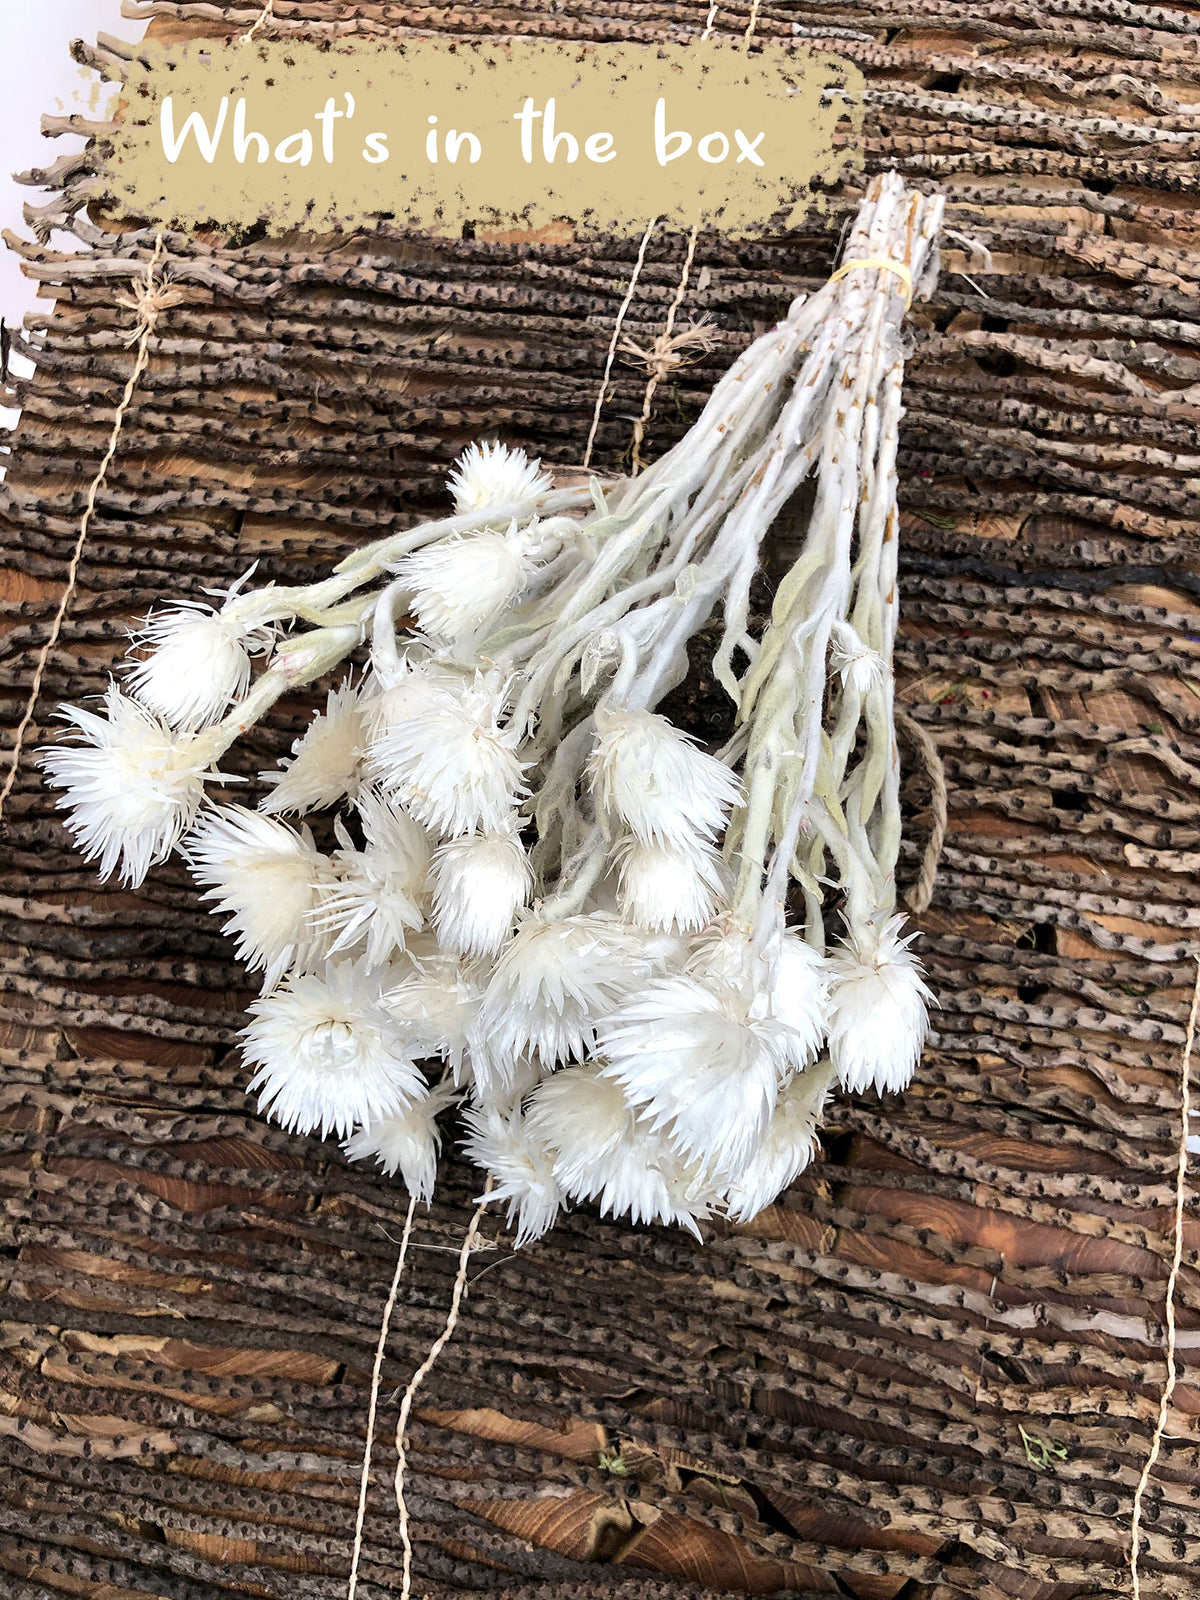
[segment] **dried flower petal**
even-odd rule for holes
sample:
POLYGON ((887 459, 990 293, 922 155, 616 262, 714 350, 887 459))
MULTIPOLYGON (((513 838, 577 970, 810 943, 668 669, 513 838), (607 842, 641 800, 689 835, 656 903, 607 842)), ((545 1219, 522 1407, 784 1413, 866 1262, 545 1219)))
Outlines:
POLYGON ((59 715, 71 725, 76 743, 47 747, 38 756, 51 784, 66 790, 57 807, 71 812, 67 825, 87 861, 99 861, 99 877, 105 882, 116 870, 127 887, 140 886, 151 867, 165 860, 194 820, 204 797, 204 777, 212 777, 213 745, 205 735, 177 735, 155 715, 111 684, 105 696, 106 718, 74 705, 62 707, 59 715))
POLYGON ((249 1085, 249 1093, 259 1092, 259 1109, 290 1131, 347 1137, 355 1126, 368 1125, 398 1114, 426 1096, 427 1086, 399 1032, 379 1000, 377 983, 360 965, 330 960, 321 974, 301 974, 251 1005, 251 1021, 243 1033, 245 1060, 259 1069, 249 1085))

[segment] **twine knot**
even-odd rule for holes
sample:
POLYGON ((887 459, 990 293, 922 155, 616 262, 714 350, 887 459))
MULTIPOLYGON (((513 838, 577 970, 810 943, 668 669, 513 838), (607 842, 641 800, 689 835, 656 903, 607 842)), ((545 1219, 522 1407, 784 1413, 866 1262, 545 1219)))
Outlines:
POLYGON ((715 332, 712 320, 708 313, 703 313, 696 320, 678 331, 666 329, 659 333, 649 350, 627 336, 620 340, 619 350, 638 361, 657 383, 670 374, 713 349, 716 343, 715 332))
POLYGON ((145 278, 134 279, 131 284, 132 296, 121 295, 115 297, 116 305, 137 312, 137 324, 125 341, 128 348, 144 337, 148 338, 153 336, 159 318, 164 310, 181 302, 184 298, 181 292, 169 286, 169 279, 165 277, 158 283, 154 284, 151 269, 145 278))

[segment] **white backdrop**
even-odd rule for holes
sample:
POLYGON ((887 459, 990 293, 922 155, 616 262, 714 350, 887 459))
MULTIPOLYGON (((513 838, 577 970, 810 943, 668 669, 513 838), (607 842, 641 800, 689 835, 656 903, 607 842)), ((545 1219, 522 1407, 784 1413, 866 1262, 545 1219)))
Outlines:
MULTIPOLYGON (((26 200, 38 201, 40 193, 13 183, 11 173, 46 164, 81 145, 74 135, 47 140, 40 133, 40 116, 45 112, 86 112, 90 85, 96 81, 94 74, 84 74, 69 54, 69 41, 79 36, 93 41, 100 31, 131 40, 142 37, 145 23, 120 19, 120 0, 0 0, 0 63, 4 70, 4 93, 0 98, 0 226, 27 236, 21 208, 26 200)), ((16 326, 35 303, 34 285, 21 274, 16 256, 0 246, 0 313, 9 327, 16 326)), ((14 414, 0 410, 0 425, 11 425, 14 414)))

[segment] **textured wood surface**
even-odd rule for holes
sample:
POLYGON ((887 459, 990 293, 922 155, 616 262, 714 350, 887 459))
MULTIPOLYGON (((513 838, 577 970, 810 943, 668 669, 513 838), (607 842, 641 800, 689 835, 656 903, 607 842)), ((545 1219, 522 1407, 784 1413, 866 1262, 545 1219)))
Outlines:
MULTIPOLYGON (((942 1003, 928 1055, 904 1099, 838 1104, 818 1164, 752 1227, 684 1234, 611 1226, 584 1210, 517 1256, 493 1219, 456 1338, 430 1379, 409 1452, 418 1595, 601 1596, 851 1595, 861 1600, 1054 1600, 1125 1593, 1129 1516, 1160 1393, 1181 1051, 1200 916, 1200 457, 1200 224, 1195 211, 1200 10, 1111 0, 914 0, 906 7, 836 1, 759 7, 759 37, 811 36, 855 59, 869 80, 866 159, 950 191, 949 222, 992 254, 952 241, 936 301, 914 310, 904 447, 903 700, 937 742, 950 784, 950 835, 922 946, 942 1003)), ((246 1103, 234 1038, 249 986, 175 865, 135 895, 96 889, 27 763, 9 808, 0 931, 3 984, 0 1588, 13 1598, 280 1596, 319 1600, 344 1594, 371 1359, 406 1202, 402 1190, 346 1166, 336 1147, 279 1135, 246 1103)), ((294 578, 435 506, 448 461, 467 439, 492 431, 561 465, 578 461, 635 244, 475 238, 434 246, 384 230, 368 239, 167 239, 181 302, 164 314, 105 491, 40 709, 101 689, 125 628, 167 586, 193 595, 260 560, 259 577, 294 578)), ((53 306, 25 339, 38 361, 0 503, 3 720, 16 722, 129 364, 130 317, 98 261, 149 257, 153 236, 104 219, 83 154, 49 167, 22 252, 53 306)), ((852 187, 796 234, 743 245, 702 237, 683 315, 711 312, 719 345, 659 392, 648 449, 677 438, 732 355, 831 267, 852 187)), ((453 1162, 416 1239, 384 1365, 384 1401, 360 1596, 398 1594, 401 1550, 390 1485, 395 1397, 440 1328, 478 1174, 453 1162)), ((295 34, 518 31, 581 39, 699 33, 708 4, 547 2, 463 8, 277 0, 269 29, 295 34)), ((1144 1513, 1143 1595, 1194 1597, 1200 1544, 1200 1232, 1190 1203, 1178 1300, 1182 1378, 1144 1513)), ((655 238, 627 328, 649 344, 673 295, 685 243, 655 238)), ((157 2, 130 10, 168 38, 248 29, 254 6, 157 2)), ((620 367, 596 460, 618 465, 645 380, 620 367)), ((285 750, 308 713, 298 704, 274 714, 237 758, 251 776, 285 750)), ((910 872, 924 837, 924 780, 909 778, 910 872)), ((104 40, 77 52, 116 76, 129 49, 104 40)), ((742 6, 719 8, 717 31, 744 31, 742 6)))

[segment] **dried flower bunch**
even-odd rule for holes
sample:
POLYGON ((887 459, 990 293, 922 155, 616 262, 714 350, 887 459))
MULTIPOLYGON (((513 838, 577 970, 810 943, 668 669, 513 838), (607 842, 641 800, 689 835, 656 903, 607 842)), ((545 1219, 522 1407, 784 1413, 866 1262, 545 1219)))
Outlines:
POLYGON ((894 904, 900 821, 891 664, 896 617, 896 462, 906 290, 933 284, 941 203, 877 179, 849 236, 847 267, 737 360, 684 440, 638 478, 560 490, 520 451, 489 443, 468 448, 450 480, 454 514, 361 549, 312 587, 234 587, 215 605, 179 602, 147 620, 123 687, 109 687, 104 713, 63 707, 72 734, 40 757, 84 853, 131 887, 178 849, 263 988, 243 1037, 261 1108, 291 1131, 334 1135, 426 1199, 435 1185, 441 1112, 464 1100, 469 1155, 488 1171, 522 1242, 543 1233, 567 1203, 596 1200, 605 1214, 688 1226, 716 1213, 749 1220, 807 1164, 830 1085, 898 1090, 910 1079, 926 1032, 926 990, 894 904), (283 694, 326 675, 368 639, 370 666, 333 689, 256 810, 206 799, 225 750, 283 694), (713 670, 737 707, 737 730, 723 749, 708 754, 655 709, 689 671, 688 641, 716 614, 724 627, 713 670), (781 508, 806 479, 816 491, 804 543, 763 628, 752 625, 750 596, 763 541, 781 508), (331 810, 336 848, 324 854, 301 818, 331 810), (830 943, 823 909, 831 884, 839 890, 843 935, 830 943), (787 922, 790 885, 803 917, 787 922))

